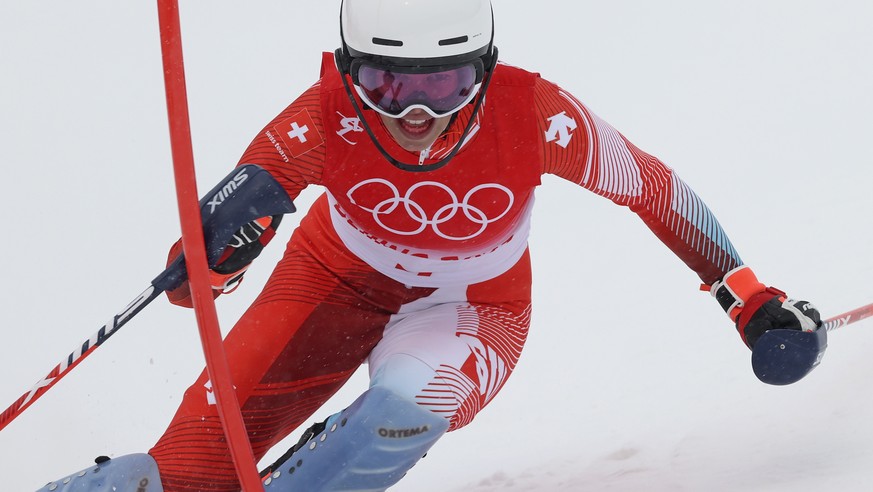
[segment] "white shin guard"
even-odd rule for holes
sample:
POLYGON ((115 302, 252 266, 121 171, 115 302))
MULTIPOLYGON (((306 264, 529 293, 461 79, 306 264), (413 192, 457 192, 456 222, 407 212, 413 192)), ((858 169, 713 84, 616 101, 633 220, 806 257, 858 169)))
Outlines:
POLYGON ((163 492, 156 462, 150 455, 142 453, 127 455, 116 458, 100 461, 95 465, 69 476, 47 484, 36 492, 163 492))
POLYGON ((446 419, 380 386, 374 386, 367 391, 347 409, 329 418, 323 431, 315 436, 271 472, 264 480, 266 492, 331 492, 338 491, 381 492, 398 482, 407 472, 448 429, 449 423, 446 419))

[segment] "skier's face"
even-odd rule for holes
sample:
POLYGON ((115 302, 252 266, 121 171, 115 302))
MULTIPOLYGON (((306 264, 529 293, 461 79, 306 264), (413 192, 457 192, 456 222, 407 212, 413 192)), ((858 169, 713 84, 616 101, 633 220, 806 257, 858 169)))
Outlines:
POLYGON ((411 152, 423 151, 432 145, 436 139, 447 127, 451 119, 450 115, 439 118, 435 118, 423 110, 416 108, 411 111, 401 118, 394 118, 379 114, 384 126, 398 144, 404 149, 411 152))

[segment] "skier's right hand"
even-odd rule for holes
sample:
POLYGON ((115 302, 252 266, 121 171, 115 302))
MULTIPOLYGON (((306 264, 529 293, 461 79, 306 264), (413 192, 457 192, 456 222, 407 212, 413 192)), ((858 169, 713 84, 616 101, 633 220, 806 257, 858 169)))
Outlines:
POLYGON ((735 324, 744 343, 751 349, 759 338, 766 332, 773 329, 789 329, 805 331, 813 331, 821 325, 820 313, 810 302, 791 299, 782 291, 773 287, 768 287, 759 281, 749 267, 741 266, 727 273, 722 279, 712 285, 710 291, 735 324))
MULTIPOLYGON (((260 218, 241 227, 232 237, 230 242, 214 267, 210 269, 210 281, 213 291, 213 299, 222 294, 231 292, 237 288, 241 282, 244 274, 253 261, 261 252, 266 244, 275 236, 275 232, 283 215, 276 216, 260 218)), ((175 289, 166 293, 171 303, 185 307, 193 307, 189 283, 187 281, 175 289)), ((168 256, 168 265, 172 263, 182 251, 182 244, 180 239, 172 246, 168 256)))

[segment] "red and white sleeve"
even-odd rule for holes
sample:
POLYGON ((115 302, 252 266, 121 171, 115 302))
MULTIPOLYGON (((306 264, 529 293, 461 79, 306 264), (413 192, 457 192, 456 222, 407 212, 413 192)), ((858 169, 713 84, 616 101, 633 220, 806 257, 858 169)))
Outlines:
POLYGON ((539 79, 535 91, 535 101, 542 138, 541 143, 544 172, 562 177, 631 210, 638 215, 661 240, 707 284, 711 284, 742 263, 734 247, 711 211, 690 187, 676 175, 674 171, 659 160, 636 147, 614 128, 594 114, 573 96, 551 82, 539 79))

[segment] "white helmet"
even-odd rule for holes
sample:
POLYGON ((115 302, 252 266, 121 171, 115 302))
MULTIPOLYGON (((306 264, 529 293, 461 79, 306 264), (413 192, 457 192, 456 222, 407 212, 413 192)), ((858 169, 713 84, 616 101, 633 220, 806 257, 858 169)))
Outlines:
POLYGON ((489 53, 493 38, 493 19, 490 0, 343 0, 341 10, 341 34, 346 55, 353 56, 372 55, 394 58, 428 60, 455 57, 480 57, 489 53))

